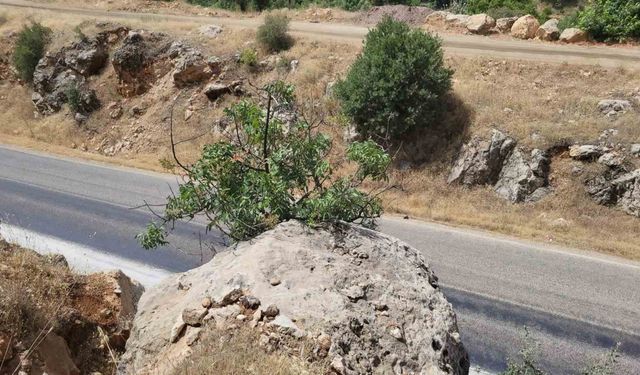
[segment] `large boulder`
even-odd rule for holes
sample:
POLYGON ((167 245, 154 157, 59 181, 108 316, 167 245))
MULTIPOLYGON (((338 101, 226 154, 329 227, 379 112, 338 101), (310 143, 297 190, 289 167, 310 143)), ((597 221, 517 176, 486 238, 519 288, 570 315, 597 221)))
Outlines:
POLYGON ((586 42, 589 38, 588 33, 578 28, 566 28, 561 34, 559 38, 560 41, 568 43, 573 43, 586 42))
POLYGON ((531 39, 535 37, 537 31, 540 26, 539 22, 536 17, 530 15, 526 15, 517 19, 514 23, 511 29, 511 35, 516 38, 523 39, 531 39))
POLYGON ((534 149, 531 153, 530 158, 526 158, 523 152, 519 149, 515 149, 506 161, 502 168, 498 181, 495 186, 495 191, 502 197, 514 203, 529 201, 535 201, 540 199, 550 192, 548 185, 548 178, 550 166, 550 160, 546 154, 542 150, 534 149))
POLYGON ((585 183, 585 189, 591 196, 596 203, 608 206, 615 206, 630 215, 640 217, 640 169, 627 173, 618 174, 608 171, 603 174, 587 180, 585 183))
POLYGON ((497 130, 493 130, 490 140, 476 138, 464 145, 454 166, 452 169, 448 178, 448 183, 460 183, 468 186, 475 185, 495 184, 497 182, 504 163, 516 146, 516 141, 497 130))
POLYGON ((484 35, 489 33, 492 28, 496 25, 496 21, 491 17, 486 14, 477 14, 469 17, 466 23, 466 29, 472 33, 484 35))
POLYGON ((536 38, 542 40, 549 41, 553 41, 558 40, 560 35, 560 31, 558 25, 559 21, 556 19, 548 19, 544 24, 540 26, 536 32, 536 38))
POLYGON ((598 145, 574 145, 569 147, 569 155, 572 159, 586 161, 593 161, 598 159, 604 152, 604 148, 598 145))
POLYGON ((341 225, 312 229, 298 222, 291 221, 281 224, 251 241, 239 244, 236 249, 218 255, 206 265, 171 278, 144 294, 139 305, 132 333, 118 370, 118 374, 157 374, 187 359, 196 346, 200 330, 216 329, 227 330, 243 325, 262 332, 265 341, 305 340, 323 349, 319 351, 339 374, 468 374, 469 358, 460 340, 454 311, 438 287, 437 279, 417 250, 398 240, 357 226, 341 225))

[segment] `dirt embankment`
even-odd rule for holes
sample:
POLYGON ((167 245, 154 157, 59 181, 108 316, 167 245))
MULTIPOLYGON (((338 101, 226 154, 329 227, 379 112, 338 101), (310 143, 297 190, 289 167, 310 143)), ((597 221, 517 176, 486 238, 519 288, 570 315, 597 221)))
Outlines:
POLYGON ((57 255, 43 256, 29 250, 10 245, 0 239, 0 374, 31 373, 67 374, 114 373, 116 360, 124 350, 130 331, 130 324, 136 311, 136 306, 143 289, 121 272, 113 272, 84 275, 77 274, 70 270, 63 256, 57 255))

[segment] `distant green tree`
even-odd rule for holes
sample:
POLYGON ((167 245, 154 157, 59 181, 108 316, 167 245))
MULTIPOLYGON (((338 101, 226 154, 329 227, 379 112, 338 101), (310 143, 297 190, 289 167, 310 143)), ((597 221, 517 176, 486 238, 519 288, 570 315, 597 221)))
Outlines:
POLYGON ((392 140, 415 128, 428 127, 443 109, 441 99, 451 88, 453 71, 444 65, 441 40, 421 30, 411 28, 405 23, 387 17, 367 34, 362 52, 351 67, 344 80, 337 83, 335 90, 337 98, 341 101, 343 110, 354 122, 359 133, 365 137, 372 137, 377 140, 392 140))
POLYGON ((149 224, 147 231, 137 236, 143 248, 150 249, 167 243, 167 225, 182 219, 190 219, 202 214, 208 221, 208 229, 217 228, 235 241, 250 239, 283 221, 300 220, 310 224, 339 221, 354 222, 370 226, 383 210, 377 195, 359 190, 360 185, 367 180, 386 181, 390 157, 376 144, 369 141, 350 144, 345 158, 356 166, 356 171, 351 175, 340 177, 334 175, 332 166, 327 159, 332 143, 328 136, 317 131, 316 126, 302 120, 283 121, 281 114, 288 113, 295 117, 295 100, 293 87, 277 80, 260 91, 264 97, 261 103, 245 100, 225 110, 225 114, 234 124, 229 132, 229 139, 205 146, 200 159, 188 167, 175 160, 186 172, 186 181, 180 185, 176 195, 168 197, 164 213, 160 222, 149 224))
POLYGON ((276 52, 287 50, 293 46, 294 40, 288 32, 289 28, 289 19, 285 14, 279 13, 273 13, 265 15, 264 23, 258 28, 256 37, 259 44, 269 51, 276 52))
POLYGON ((601 41, 620 41, 626 39, 640 39, 640 1, 636 0, 591 0, 586 6, 578 15, 578 26, 588 32, 595 39, 601 41))
POLYGON ((538 16, 538 14, 534 0, 467 0, 466 7, 468 14, 486 13, 495 18, 498 18, 514 16, 522 16, 528 14, 538 16))
POLYGON ((13 56, 13 63, 23 81, 31 82, 37 65, 39 61, 45 54, 45 48, 52 30, 34 21, 30 26, 25 25, 19 33, 15 46, 13 56))

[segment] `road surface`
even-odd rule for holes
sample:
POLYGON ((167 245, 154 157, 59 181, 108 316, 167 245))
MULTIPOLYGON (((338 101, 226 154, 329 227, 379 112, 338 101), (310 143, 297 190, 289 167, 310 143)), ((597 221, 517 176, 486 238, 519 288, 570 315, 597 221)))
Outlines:
MULTIPOLYGON (((640 65, 640 48, 596 46, 582 46, 543 42, 530 40, 526 41, 495 38, 480 36, 441 33, 446 53, 467 56, 487 56, 499 59, 515 59, 561 63, 595 65, 610 67, 623 67, 637 69, 640 65)), ((21 0, 0 0, 0 8, 20 8, 52 13, 72 14, 116 20, 132 20, 181 22, 198 25, 215 23, 222 26, 234 28, 257 28, 262 20, 258 18, 231 18, 120 11, 110 11, 92 8, 77 8, 54 3, 38 3, 21 0)), ((291 31, 297 35, 310 38, 359 42, 368 31, 368 27, 333 23, 316 23, 293 21, 290 25, 291 31)))
MULTIPOLYGON (((381 222, 381 230, 404 240, 422 251, 439 277, 443 290, 457 312, 463 341, 470 351, 472 363, 494 372, 504 368, 506 357, 515 355, 520 344, 524 325, 529 326, 542 347, 540 357, 552 374, 575 374, 591 359, 603 354, 619 340, 624 355, 617 374, 640 375, 640 265, 634 262, 570 249, 559 249, 481 232, 386 216, 381 222)), ((140 249, 134 238, 153 217, 146 208, 132 208, 145 203, 160 203, 176 183, 174 176, 103 165, 0 146, 0 217, 7 224, 76 244, 96 249, 117 259, 126 259, 170 272, 180 272, 194 267, 211 255, 207 250, 200 251, 201 240, 214 242, 219 250, 222 245, 219 236, 205 233, 200 222, 180 225, 172 240, 177 246, 149 252, 140 249)))

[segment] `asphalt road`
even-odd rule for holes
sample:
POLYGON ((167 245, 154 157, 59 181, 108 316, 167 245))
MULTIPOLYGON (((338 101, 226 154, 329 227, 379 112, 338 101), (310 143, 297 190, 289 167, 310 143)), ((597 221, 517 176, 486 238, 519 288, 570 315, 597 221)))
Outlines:
MULTIPOLYGON (((541 344, 540 358, 552 374, 576 374, 586 363, 603 354, 619 340, 623 354, 617 374, 640 375, 640 264, 628 261, 575 250, 555 248, 480 232, 397 218, 387 217, 381 220, 381 230, 404 240, 421 250, 439 277, 443 290, 457 312, 463 340, 471 354, 472 364, 495 371, 505 368, 505 358, 515 356, 520 345, 524 325, 528 326, 541 344)), ((146 208, 132 208, 145 203, 161 203, 176 183, 176 177, 67 159, 0 146, 0 219, 8 224, 99 250, 112 255, 172 272, 183 271, 194 267, 212 255, 205 246, 201 252, 201 242, 213 242, 218 250, 222 248, 220 236, 205 232, 201 223, 188 223, 179 226, 172 240, 175 246, 149 252, 140 249, 134 238, 153 217, 146 208)))
MULTIPOLYGON (((469 35, 440 33, 446 53, 467 56, 490 56, 497 59, 514 59, 560 63, 595 65, 636 69, 640 66, 640 48, 626 47, 584 46, 542 42, 530 40, 526 41, 469 35)), ((32 2, 23 0, 0 0, 0 8, 19 8, 54 14, 73 14, 95 18, 117 20, 169 21, 200 25, 213 23, 230 28, 257 28, 261 22, 261 18, 233 18, 122 11, 108 11, 103 9, 70 7, 59 3, 32 2)), ((368 27, 335 23, 315 23, 295 21, 290 23, 290 29, 295 35, 316 39, 360 42, 368 31, 368 27)))

